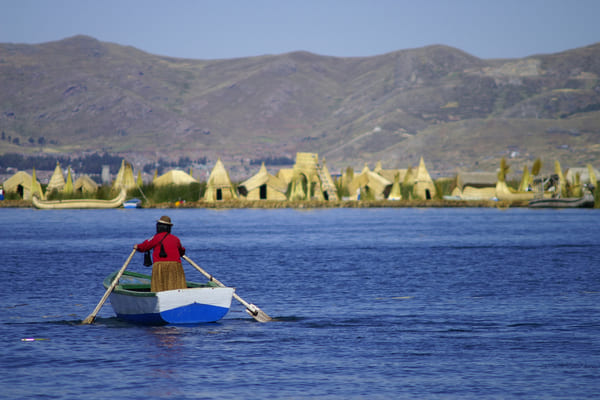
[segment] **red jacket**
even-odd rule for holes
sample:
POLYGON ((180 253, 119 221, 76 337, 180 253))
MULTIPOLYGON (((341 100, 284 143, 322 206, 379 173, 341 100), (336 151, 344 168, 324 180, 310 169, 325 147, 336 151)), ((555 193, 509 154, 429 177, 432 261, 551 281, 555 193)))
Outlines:
POLYGON ((151 238, 137 245, 137 251, 144 252, 149 250, 153 250, 153 262, 168 261, 174 261, 181 262, 181 255, 185 254, 185 249, 182 245, 178 237, 172 234, 164 232, 162 232, 155 235, 151 238), (166 253, 168 257, 160 258, 161 239, 166 253), (167 235, 165 239, 165 235, 167 235))

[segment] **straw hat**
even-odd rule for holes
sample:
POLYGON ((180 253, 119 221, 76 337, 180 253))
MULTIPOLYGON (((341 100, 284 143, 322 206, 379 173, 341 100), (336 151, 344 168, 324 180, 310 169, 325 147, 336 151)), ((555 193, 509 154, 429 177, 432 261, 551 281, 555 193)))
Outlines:
POLYGON ((157 222, 161 224, 168 225, 172 226, 173 224, 168 216, 162 216, 157 222))

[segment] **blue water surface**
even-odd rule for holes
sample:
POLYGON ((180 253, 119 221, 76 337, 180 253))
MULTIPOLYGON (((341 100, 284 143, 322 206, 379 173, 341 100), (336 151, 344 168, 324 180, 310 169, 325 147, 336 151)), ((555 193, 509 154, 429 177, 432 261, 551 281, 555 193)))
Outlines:
MULTIPOLYGON (((399 209, 235 210, 177 209, 58 210, 0 209, 0 277, 3 284, 0 306, 0 398, 73 399, 490 399, 583 399, 600 398, 600 214, 597 210, 459 209, 399 209), (276 320, 265 324, 254 321, 235 300, 228 315, 216 324, 152 327, 131 325, 117 320, 108 301, 93 325, 80 325, 104 295, 103 278, 123 265, 134 245, 153 235, 157 218, 166 214, 175 222, 173 233, 180 237, 189 257, 228 286, 234 286, 242 299, 255 304, 276 320), (44 340, 22 341, 25 337, 44 340)), ((147 273, 141 254, 135 254, 128 270, 147 273)), ((206 279, 189 265, 184 264, 188 279, 202 282, 206 279)))

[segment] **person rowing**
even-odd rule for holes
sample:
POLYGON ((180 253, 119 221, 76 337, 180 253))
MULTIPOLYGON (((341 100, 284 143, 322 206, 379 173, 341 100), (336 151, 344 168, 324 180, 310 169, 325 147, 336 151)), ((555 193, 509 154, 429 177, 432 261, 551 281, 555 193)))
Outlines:
POLYGON ((185 273, 181 261, 181 256, 185 255, 185 249, 182 245, 180 239, 175 235, 170 232, 173 224, 168 216, 163 216, 156 222, 156 233, 153 237, 133 246, 139 252, 146 252, 152 250, 152 262, 151 291, 154 292, 179 289, 183 289, 187 287, 185 273))

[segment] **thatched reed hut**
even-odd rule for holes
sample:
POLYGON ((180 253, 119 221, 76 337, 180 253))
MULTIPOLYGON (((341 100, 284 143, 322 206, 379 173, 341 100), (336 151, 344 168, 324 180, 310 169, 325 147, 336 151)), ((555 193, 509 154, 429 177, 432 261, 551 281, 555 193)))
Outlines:
POLYGON ((33 195, 36 195, 43 200, 45 197, 40 184, 36 177, 35 169, 34 168, 31 175, 30 175, 24 171, 19 171, 9 178, 3 183, 3 188, 6 193, 17 193, 23 200, 31 200, 33 195))
POLYGON ((321 167, 317 153, 310 153, 298 152, 296 155, 296 161, 292 170, 281 170, 278 176, 287 183, 291 185, 288 196, 289 200, 337 200, 337 190, 325 163, 321 167))
POLYGON ((91 178, 87 175, 83 175, 77 178, 73 184, 73 191, 82 193, 87 194, 95 194, 98 190, 98 184, 91 178))
POLYGON ((204 192, 203 200, 207 202, 211 202, 236 199, 238 198, 228 173, 225 168, 222 162, 219 158, 209 176, 205 193, 204 192))
POLYGON ((417 198, 425 200, 433 199, 436 195, 436 188, 434 183, 425 165, 423 157, 421 157, 415 176, 413 190, 413 195, 417 198))
POLYGON ((392 188, 393 183, 382 176, 370 170, 367 164, 365 162, 365 166, 359 175, 354 174, 352 181, 348 185, 349 198, 352 200, 368 199, 377 200, 383 200, 388 196, 392 188))
POLYGON ((239 185, 238 191, 244 200, 287 200, 286 191, 287 193, 288 186, 283 180, 273 175, 268 173, 264 163, 262 163, 261 167, 256 175, 253 176, 239 185))

